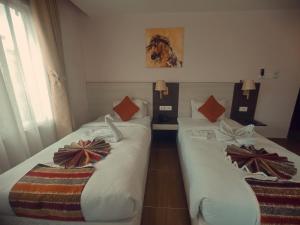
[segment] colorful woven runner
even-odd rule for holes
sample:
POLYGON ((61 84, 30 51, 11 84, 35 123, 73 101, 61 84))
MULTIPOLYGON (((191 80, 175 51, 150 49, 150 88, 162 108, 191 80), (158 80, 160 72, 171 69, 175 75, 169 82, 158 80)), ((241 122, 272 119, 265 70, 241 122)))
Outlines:
POLYGON ((94 168, 90 167, 86 168, 76 168, 70 169, 49 167, 39 164, 31 170, 14 185, 9 194, 9 201, 13 210, 17 216, 26 217, 47 219, 52 220, 75 221, 84 221, 84 217, 81 211, 81 206, 80 201, 82 192, 87 182, 94 172, 94 168))
POLYGON ((265 181, 253 179, 245 179, 251 187, 255 194, 258 201, 260 207, 261 217, 261 225, 293 225, 300 224, 300 183, 286 181, 282 182, 274 181, 265 181))

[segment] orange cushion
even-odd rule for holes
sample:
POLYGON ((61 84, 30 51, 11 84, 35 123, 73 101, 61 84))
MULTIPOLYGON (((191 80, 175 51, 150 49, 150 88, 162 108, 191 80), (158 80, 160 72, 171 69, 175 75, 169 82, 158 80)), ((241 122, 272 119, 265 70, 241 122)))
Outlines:
POLYGON ((225 112, 225 108, 212 96, 210 96, 207 100, 202 106, 198 108, 198 111, 204 115, 210 122, 216 122, 219 117, 225 112))
POLYGON ((139 111, 139 108, 127 95, 120 103, 113 108, 113 109, 120 117, 123 121, 127 121, 131 119, 134 114, 139 111))

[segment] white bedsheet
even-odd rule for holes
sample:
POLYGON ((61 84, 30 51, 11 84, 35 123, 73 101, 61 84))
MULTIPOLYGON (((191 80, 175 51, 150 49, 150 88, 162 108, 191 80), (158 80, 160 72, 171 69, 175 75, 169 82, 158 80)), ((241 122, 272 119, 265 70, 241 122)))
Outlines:
MULTIPOLYGON (((139 124, 147 127, 151 127, 151 117, 149 116, 145 116, 147 117, 139 118, 131 119, 129 122, 135 124, 139 124)), ((115 117, 117 116, 111 115, 112 118, 114 123, 118 123, 120 125, 128 123, 128 122, 124 122, 119 118, 115 117)), ((101 116, 97 118, 95 122, 104 122, 105 120, 105 116, 101 116)))
MULTIPOLYGON (((90 179, 82 192, 81 201, 82 211, 86 221, 117 221, 129 219, 141 212, 144 194, 146 174, 148 166, 149 148, 151 139, 150 118, 146 117, 143 122, 135 123, 127 122, 115 123, 124 135, 124 139, 120 142, 111 144, 112 148, 111 152, 106 158, 95 164, 96 170, 90 179)), ((97 131, 107 126, 102 122, 93 122, 85 125, 81 128, 52 145, 10 170, 0 176, 0 215, 9 216, 14 214, 9 204, 8 194, 14 184, 32 168, 39 163, 47 163, 52 162, 53 153, 60 147, 80 139, 91 139, 98 135, 97 131)))
MULTIPOLYGON (((248 184, 244 181, 243 174, 240 170, 234 167, 230 162, 225 160, 224 153, 227 143, 217 141, 213 138, 207 138, 206 140, 202 137, 198 138, 193 134, 197 134, 200 130, 211 131, 218 128, 218 123, 211 123, 206 120, 197 120, 190 118, 178 118, 179 125, 178 142, 180 151, 179 152, 189 206, 190 214, 193 221, 198 217, 202 218, 208 225, 254 225, 259 224, 260 213, 258 204, 255 196, 248 184)), ((299 171, 300 165, 300 157, 288 151, 260 135, 255 132, 256 147, 263 147, 270 152, 275 152, 281 155, 287 156, 289 160, 294 162, 299 171)), ((232 120, 225 119, 231 126, 240 127, 240 125, 232 120)), ((300 180, 299 172, 294 178, 294 180, 300 180)))

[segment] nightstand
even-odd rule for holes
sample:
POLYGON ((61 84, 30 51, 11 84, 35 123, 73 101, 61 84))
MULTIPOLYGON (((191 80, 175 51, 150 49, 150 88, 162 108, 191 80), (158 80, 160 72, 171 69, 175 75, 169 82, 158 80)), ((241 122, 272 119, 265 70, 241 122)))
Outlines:
POLYGON ((259 121, 255 120, 242 120, 234 119, 234 120, 242 125, 246 126, 247 125, 253 124, 255 126, 267 126, 267 125, 259 121))
POLYGON ((175 119, 170 119, 167 121, 158 121, 157 119, 153 119, 152 122, 152 136, 153 140, 159 141, 166 140, 176 141, 177 132, 178 128, 177 118, 173 118, 175 119))

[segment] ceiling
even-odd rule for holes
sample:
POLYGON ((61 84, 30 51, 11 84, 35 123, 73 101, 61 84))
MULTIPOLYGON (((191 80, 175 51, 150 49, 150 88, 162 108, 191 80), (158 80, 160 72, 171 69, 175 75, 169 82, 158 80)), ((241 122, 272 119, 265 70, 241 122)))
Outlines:
POLYGON ((300 9, 300 0, 70 0, 88 15, 92 17, 110 14, 146 13, 187 12, 221 11, 250 10, 261 10, 284 9, 300 9))

